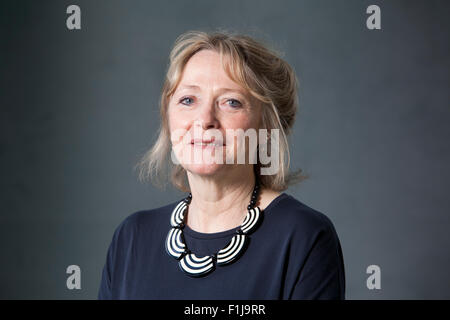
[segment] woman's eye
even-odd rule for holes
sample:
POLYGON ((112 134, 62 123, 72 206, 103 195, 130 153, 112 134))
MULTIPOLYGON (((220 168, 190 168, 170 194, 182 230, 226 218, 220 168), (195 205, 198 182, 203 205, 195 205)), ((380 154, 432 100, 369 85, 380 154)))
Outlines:
POLYGON ((241 106, 241 104, 238 100, 234 99, 229 99, 228 101, 227 99, 227 104, 231 106, 231 107, 235 107, 236 108, 241 106))
POLYGON ((184 97, 186 98, 182 98, 180 101, 180 103, 187 105, 190 105, 193 101, 193 99, 189 97, 184 97))
MULTIPOLYGON (((242 106, 241 102, 235 99, 229 99, 225 101, 227 105, 233 108, 238 108, 242 106)), ((179 100, 180 103, 188 106, 194 103, 194 99, 190 97, 185 97, 179 100)))

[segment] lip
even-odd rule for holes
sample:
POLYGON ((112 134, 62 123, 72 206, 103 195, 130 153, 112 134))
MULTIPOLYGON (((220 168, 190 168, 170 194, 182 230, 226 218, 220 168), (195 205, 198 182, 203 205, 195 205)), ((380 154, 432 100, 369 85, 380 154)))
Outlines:
POLYGON ((200 139, 192 139, 191 141, 191 145, 193 145, 196 147, 204 147, 202 148, 209 147, 218 147, 225 146, 225 144, 219 140, 215 142, 215 138, 213 138, 208 140, 200 139))

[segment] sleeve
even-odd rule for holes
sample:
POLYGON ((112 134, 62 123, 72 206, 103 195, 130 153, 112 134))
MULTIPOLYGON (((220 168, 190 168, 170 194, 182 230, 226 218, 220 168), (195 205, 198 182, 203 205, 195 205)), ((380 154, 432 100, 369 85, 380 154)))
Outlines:
POLYGON ((106 261, 103 268, 100 285, 98 293, 98 300, 108 300, 115 299, 115 295, 113 290, 114 278, 120 270, 120 262, 121 252, 123 252, 123 248, 127 246, 126 240, 127 236, 126 232, 127 232, 126 227, 127 223, 130 219, 129 217, 119 224, 119 225, 114 232, 111 242, 108 249, 106 257, 106 261))
POLYGON ((116 236, 114 235, 113 239, 109 247, 106 258, 106 261, 103 268, 102 274, 101 281, 98 293, 98 300, 112 300, 112 287, 111 289, 112 280, 111 282, 113 272, 112 268, 114 259, 115 247, 115 240, 116 236))
POLYGON ((302 267, 296 283, 292 292, 291 299, 314 300, 345 300, 345 278, 344 261, 340 242, 334 227, 330 222, 327 228, 323 228, 317 235, 302 267))

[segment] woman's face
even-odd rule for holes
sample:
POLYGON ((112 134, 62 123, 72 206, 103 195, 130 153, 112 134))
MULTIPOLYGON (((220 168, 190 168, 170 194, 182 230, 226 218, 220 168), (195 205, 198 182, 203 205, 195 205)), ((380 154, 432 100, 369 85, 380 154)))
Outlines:
MULTIPOLYGON (((237 165, 237 149, 244 150, 248 155, 249 149, 248 143, 242 143, 246 140, 234 138, 230 139, 230 133, 235 134, 235 129, 241 129, 245 132, 249 129, 258 129, 260 124, 260 107, 255 101, 243 88, 228 77, 222 65, 219 54, 210 50, 202 50, 193 55, 186 65, 180 82, 169 103, 168 109, 169 129, 171 133, 172 149, 177 160, 188 172, 204 175, 210 175, 231 167, 227 164, 237 165)), ((247 156, 245 162, 249 162, 247 156)))

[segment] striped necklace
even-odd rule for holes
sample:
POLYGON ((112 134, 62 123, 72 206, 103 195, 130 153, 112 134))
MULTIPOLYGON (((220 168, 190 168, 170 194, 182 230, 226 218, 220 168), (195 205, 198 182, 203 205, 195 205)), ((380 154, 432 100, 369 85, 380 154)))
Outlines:
POLYGON ((236 233, 225 247, 213 255, 199 257, 189 250, 186 244, 183 232, 186 222, 189 205, 192 199, 191 193, 176 205, 171 215, 170 223, 172 227, 168 233, 165 245, 168 254, 178 260, 179 268, 191 277, 200 277, 208 274, 214 270, 218 266, 229 264, 239 258, 246 244, 246 241, 249 233, 254 230, 258 223, 262 212, 259 207, 255 207, 259 192, 260 186, 256 181, 252 194, 250 203, 247 208, 247 214, 243 222, 236 231, 236 233))

